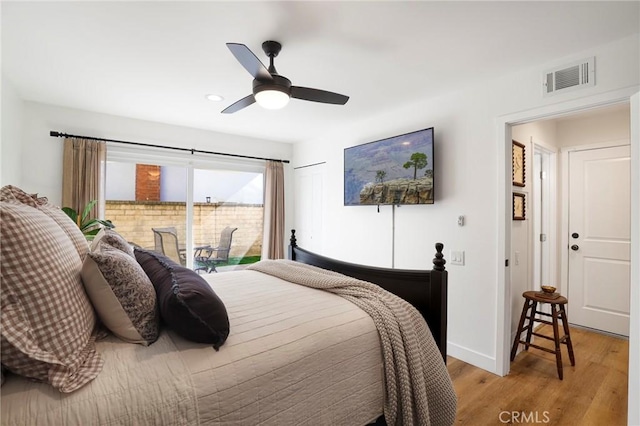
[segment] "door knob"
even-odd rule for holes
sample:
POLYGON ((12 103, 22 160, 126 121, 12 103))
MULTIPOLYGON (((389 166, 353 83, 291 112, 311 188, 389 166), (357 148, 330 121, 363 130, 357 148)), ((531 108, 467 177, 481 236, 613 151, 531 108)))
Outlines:
POLYGON ((577 251, 579 248, 579 246, 574 244, 574 245, 571 246, 571 249, 575 251, 577 251))
POLYGON ((577 233, 572 233, 571 237, 575 239, 579 238, 579 234, 577 233))

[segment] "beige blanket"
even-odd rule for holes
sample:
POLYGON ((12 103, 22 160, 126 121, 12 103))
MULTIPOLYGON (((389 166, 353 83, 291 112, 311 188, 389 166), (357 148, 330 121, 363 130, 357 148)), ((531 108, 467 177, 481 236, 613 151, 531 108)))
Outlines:
POLYGON ((384 412, 387 423, 391 425, 452 425, 455 421, 457 398, 441 355, 423 318, 415 308, 402 299, 373 284, 311 266, 286 260, 263 261, 253 265, 249 268, 298 284, 334 293, 352 302, 371 316, 379 333, 382 345, 386 384, 386 396, 384 412))

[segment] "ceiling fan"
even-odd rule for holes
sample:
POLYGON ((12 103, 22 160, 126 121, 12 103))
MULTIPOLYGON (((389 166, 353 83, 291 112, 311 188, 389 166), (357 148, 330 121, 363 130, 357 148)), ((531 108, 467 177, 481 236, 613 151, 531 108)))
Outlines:
POLYGON ((254 77, 253 84, 253 93, 237 101, 222 111, 222 113, 234 113, 256 102, 263 107, 269 109, 279 109, 284 107, 292 98, 323 103, 344 105, 350 97, 336 93, 317 89, 296 86, 292 86, 291 81, 285 77, 278 74, 274 65, 274 59, 279 53, 282 47, 280 43, 275 41, 265 41, 262 45, 262 49, 270 59, 270 64, 268 69, 246 45, 237 43, 226 43, 228 48, 244 68, 254 77))

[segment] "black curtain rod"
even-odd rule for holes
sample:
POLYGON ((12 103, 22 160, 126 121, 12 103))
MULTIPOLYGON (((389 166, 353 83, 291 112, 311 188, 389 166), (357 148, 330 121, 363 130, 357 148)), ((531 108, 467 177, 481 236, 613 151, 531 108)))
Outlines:
POLYGON ((81 138, 91 140, 101 141, 147 147, 173 150, 187 152, 192 154, 197 153, 225 156, 257 160, 272 161, 284 163, 291 163, 287 160, 275 159, 234 154, 209 151, 177 147, 160 145, 137 142, 125 141, 110 139, 93 137, 74 135, 54 131, 50 131, 50 136, 55 137, 60 137, 81 138))

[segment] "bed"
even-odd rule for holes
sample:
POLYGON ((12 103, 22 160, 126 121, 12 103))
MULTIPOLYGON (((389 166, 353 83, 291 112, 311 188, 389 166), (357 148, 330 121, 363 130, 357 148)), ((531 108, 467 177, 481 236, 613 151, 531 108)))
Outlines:
MULTIPOLYGON (((372 282, 411 303, 424 318, 434 336, 437 362, 431 358, 435 388, 429 396, 431 424, 452 424, 455 417, 455 397, 444 363, 446 356, 446 293, 447 277, 441 244, 437 244, 432 270, 414 271, 366 267, 329 259, 298 247, 293 231, 288 256, 295 264, 261 262, 254 269, 202 275, 225 306, 231 330, 225 342, 215 350, 212 345, 194 342, 172 328, 160 328, 155 342, 146 346, 126 342, 112 334, 96 342, 94 347, 104 362, 101 371, 90 382, 69 393, 63 393, 46 383, 32 381, 16 374, 8 374, 1 388, 1 425, 258 425, 364 425, 380 420, 390 404, 385 350, 376 320, 349 300, 331 292, 292 283, 268 272, 269 267, 277 273, 290 270, 290 276, 308 276, 299 267, 309 268, 309 274, 320 274, 321 281, 344 280, 331 271, 372 282)), ((401 422, 404 415, 400 411, 393 416, 401 422)), ((417 389, 416 398, 425 390, 417 389)))

